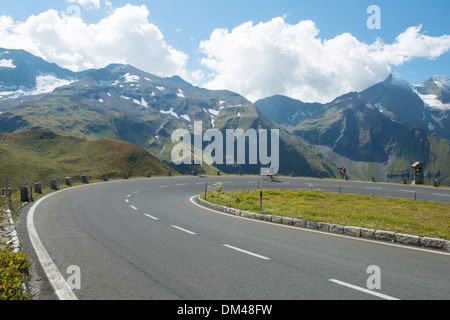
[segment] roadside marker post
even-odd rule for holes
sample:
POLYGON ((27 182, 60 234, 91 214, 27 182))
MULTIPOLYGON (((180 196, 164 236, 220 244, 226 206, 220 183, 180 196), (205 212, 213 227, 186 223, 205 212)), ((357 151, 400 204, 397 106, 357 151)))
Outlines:
POLYGON ((260 214, 262 214, 262 199, 263 191, 260 191, 260 214))

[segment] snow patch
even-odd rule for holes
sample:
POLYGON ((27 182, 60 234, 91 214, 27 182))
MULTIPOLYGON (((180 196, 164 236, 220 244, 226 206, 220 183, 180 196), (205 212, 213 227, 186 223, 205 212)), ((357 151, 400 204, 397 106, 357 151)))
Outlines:
POLYGON ((444 129, 445 129, 441 122, 443 119, 443 117, 439 118, 433 115, 431 115, 432 119, 444 129))
POLYGON ((189 116, 187 115, 181 115, 180 117, 188 121, 189 122, 191 122, 191 120, 189 116))
POLYGON ((63 86, 69 85, 75 81, 59 79, 52 75, 44 75, 42 76, 37 76, 36 79, 36 85, 35 90, 25 94, 35 95, 44 93, 48 93, 53 91, 57 88, 63 86))
POLYGON ((148 108, 148 104, 147 103, 144 99, 145 98, 141 98, 141 100, 140 101, 136 99, 133 99, 133 101, 134 103, 145 107, 146 108, 148 108))
POLYGON ((165 114, 169 114, 177 118, 178 120, 179 118, 179 116, 173 111, 173 107, 172 109, 171 107, 169 111, 160 110, 160 113, 165 114))
POLYGON ((181 98, 185 98, 185 96, 182 90, 180 89, 178 89, 177 96, 181 98))
POLYGON ((216 116, 219 114, 219 111, 218 111, 214 109, 210 109, 208 110, 209 112, 210 113, 216 116))
POLYGON ((13 64, 13 60, 9 59, 3 59, 1 60, 0 61, 0 67, 9 68, 15 68, 17 67, 13 64))
POLYGON ((432 77, 433 82, 441 89, 445 89, 450 87, 450 77, 442 75, 437 75, 432 77))
POLYGON ((425 105, 429 107, 429 108, 443 110, 450 110, 450 104, 446 104, 437 99, 436 95, 432 94, 428 94, 428 95, 421 94, 416 91, 414 92, 421 98, 425 105))
POLYGON ((161 91, 163 91, 165 88, 164 87, 156 86, 157 89, 161 91))
POLYGON ((135 82, 139 81, 140 77, 136 75, 131 75, 128 73, 124 75, 123 78, 125 81, 126 82, 135 82))

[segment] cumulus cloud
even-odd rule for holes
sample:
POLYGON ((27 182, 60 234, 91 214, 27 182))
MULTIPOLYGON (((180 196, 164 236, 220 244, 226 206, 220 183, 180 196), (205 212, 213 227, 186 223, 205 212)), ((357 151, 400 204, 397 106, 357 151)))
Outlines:
MULTIPOLYGON (((185 53, 175 49, 166 43, 163 35, 157 26, 149 22, 149 12, 146 6, 140 6, 126 5, 125 7, 115 9, 112 14, 95 24, 87 24, 79 17, 65 15, 54 10, 49 10, 36 16, 31 16, 24 22, 16 22, 10 17, 0 15, 0 47, 15 49, 23 49, 66 68, 77 71, 93 68, 101 68, 110 63, 123 63, 130 64, 145 71, 162 76, 178 75, 183 76, 187 74, 185 67, 188 57, 185 53)), ((99 1, 86 1, 78 0, 79 3, 96 5, 99 1)))
POLYGON ((404 33, 400 34, 392 44, 386 44, 380 39, 371 44, 361 42, 349 33, 339 35, 332 39, 319 39, 319 30, 313 21, 307 20, 294 25, 288 24, 281 16, 265 23, 254 24, 250 22, 244 23, 230 31, 226 29, 215 29, 209 39, 201 42, 200 49, 206 56, 201 63, 210 70, 209 79, 205 86, 212 89, 229 89, 240 93, 252 101, 276 94, 283 94, 307 102, 328 102, 340 95, 353 91, 360 91, 376 83, 384 80, 391 72, 391 66, 398 66, 414 58, 421 57, 434 59, 450 49, 450 36, 433 37, 421 34, 421 26, 408 28, 404 33))

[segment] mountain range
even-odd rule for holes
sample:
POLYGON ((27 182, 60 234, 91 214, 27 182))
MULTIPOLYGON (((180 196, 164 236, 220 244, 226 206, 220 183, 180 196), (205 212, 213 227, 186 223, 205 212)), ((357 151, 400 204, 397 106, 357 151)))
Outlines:
MULTIPOLYGON (((15 86, 10 82, 5 91, 5 84, 0 83, 3 99, 0 103, 0 131, 9 132, 20 132, 26 130, 49 130, 59 135, 76 137, 90 140, 103 138, 116 139, 133 143, 145 149, 181 173, 192 173, 193 165, 174 165, 171 161, 171 151, 174 145, 170 137, 174 131, 181 128, 191 130, 195 121, 202 121, 204 130, 214 128, 225 132, 226 129, 280 129, 280 153, 285 156, 280 157, 280 173, 312 176, 320 173, 325 177, 335 177, 334 165, 303 142, 298 141, 284 129, 271 121, 249 101, 237 93, 225 90, 209 90, 193 86, 179 77, 162 78, 145 72, 128 65, 112 64, 100 69, 64 74, 64 70, 47 73, 52 64, 31 68, 28 73, 24 72, 16 61, 15 54, 22 56, 23 51, 3 50, 3 54, 0 58, 9 62, 9 67, 0 68, 0 80, 6 72, 10 78, 15 78, 18 84, 22 74, 32 74, 36 77, 52 77, 54 83, 66 81, 65 85, 56 87, 52 92, 38 93, 31 80, 28 87, 15 86)), ((228 173, 247 173, 256 174, 260 172, 260 166, 250 165, 220 165, 216 167, 209 166, 204 163, 200 167, 200 172, 214 173, 218 170, 228 173)), ((29 54, 28 61, 33 64, 35 58, 29 54)))
POLYGON ((295 136, 305 141, 339 167, 346 167, 349 175, 356 179, 369 179, 373 177, 381 181, 400 181, 404 178, 411 178, 412 172, 411 165, 419 160, 426 165, 426 180, 430 183, 435 180, 448 185, 449 181, 448 175, 450 168, 450 102, 448 94, 450 89, 450 78, 446 76, 436 76, 419 85, 410 84, 394 75, 390 75, 386 80, 360 92, 352 92, 337 98, 333 101, 325 104, 315 103, 306 103, 283 96, 275 96, 260 100, 254 103, 260 110, 295 136))
MULTIPOLYGON (((137 144, 180 173, 191 173, 193 165, 175 166, 171 161, 171 151, 174 145, 171 135, 174 130, 184 128, 192 132, 193 121, 202 121, 204 130, 215 128, 223 132, 227 129, 280 129, 280 173, 308 176, 339 177, 339 167, 346 167, 349 177, 355 179, 369 179, 373 177, 380 181, 399 181, 412 176, 411 164, 419 160, 426 165, 426 182, 436 179, 442 184, 450 185, 450 119, 450 77, 436 76, 418 85, 409 84, 395 75, 361 92, 352 92, 337 98, 329 103, 306 103, 283 96, 274 96, 252 103, 239 94, 226 90, 209 90, 194 86, 177 76, 163 78, 123 64, 110 64, 104 68, 75 72, 62 68, 22 50, 0 49, 0 131, 14 133, 30 130, 46 130, 59 135, 91 140, 108 138, 137 144)), ((199 172, 214 173, 219 170, 225 173, 259 173, 259 165, 222 165, 210 166, 202 163, 199 172)))

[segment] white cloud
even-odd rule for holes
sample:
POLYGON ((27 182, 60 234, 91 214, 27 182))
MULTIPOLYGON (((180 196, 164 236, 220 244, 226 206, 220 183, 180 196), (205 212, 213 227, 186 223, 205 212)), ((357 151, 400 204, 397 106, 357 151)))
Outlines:
POLYGON ((275 18, 268 22, 255 25, 251 22, 244 23, 230 31, 226 29, 215 29, 209 39, 201 42, 200 49, 207 57, 202 60, 202 64, 211 70, 210 79, 205 86, 212 89, 227 89, 235 91, 245 96, 251 101, 277 94, 282 94, 308 102, 328 102, 340 95, 353 91, 360 91, 386 78, 391 71, 391 66, 400 65, 416 57, 435 58, 450 49, 450 36, 432 37, 420 34, 421 27, 411 27, 397 37, 391 45, 378 40, 372 44, 363 43, 347 32, 327 41, 319 38, 319 30, 313 21, 302 21, 295 25, 287 24, 283 18, 275 18))
POLYGON ((15 22, 12 18, 5 16, 0 16, 0 47, 15 49, 23 49, 66 68, 76 71, 103 67, 110 63, 126 63, 151 73, 163 76, 179 75, 186 76, 185 66, 188 56, 184 53, 175 49, 166 43, 163 35, 157 26, 149 22, 149 12, 146 6, 137 6, 127 5, 124 7, 115 9, 111 15, 95 24, 86 25, 80 17, 71 17, 53 10, 49 10, 36 16, 31 16, 24 22, 15 22))
POLYGON ((67 2, 72 3, 77 3, 81 5, 84 8, 88 10, 95 9, 100 9, 100 5, 101 6, 100 0, 67 0, 67 2))

